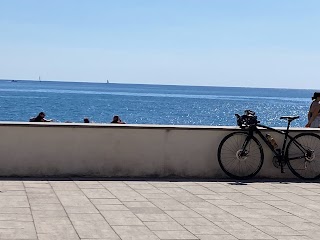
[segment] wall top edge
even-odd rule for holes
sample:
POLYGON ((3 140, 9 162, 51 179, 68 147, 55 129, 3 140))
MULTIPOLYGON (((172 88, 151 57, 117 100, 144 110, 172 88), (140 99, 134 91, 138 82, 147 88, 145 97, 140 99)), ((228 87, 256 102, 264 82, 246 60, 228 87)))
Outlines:
MULTIPOLYGON (((241 130, 236 126, 212 126, 190 125, 167 125, 145 124, 121 124, 99 123, 66 123, 48 122, 44 123, 24 122, 10 122, 0 121, 0 126, 8 126, 31 127, 49 127, 84 128, 119 128, 150 129, 184 129, 211 130, 209 129, 216 130, 241 130)), ((320 131, 320 129, 310 128, 296 128, 294 127, 289 130, 304 131, 320 131)), ((281 130, 285 130, 287 128, 281 127, 275 127, 275 129, 281 130)))

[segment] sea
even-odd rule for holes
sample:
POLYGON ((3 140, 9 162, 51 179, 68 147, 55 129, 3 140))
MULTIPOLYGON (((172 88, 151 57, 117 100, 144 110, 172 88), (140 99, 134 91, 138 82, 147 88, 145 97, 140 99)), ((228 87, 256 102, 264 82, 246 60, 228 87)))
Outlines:
POLYGON ((57 122, 83 122, 83 117, 87 117, 94 123, 109 123, 114 115, 119 115, 122 120, 129 124, 191 125, 222 126, 236 126, 235 113, 241 114, 248 109, 255 111, 262 124, 277 127, 285 127, 287 122, 279 118, 285 115, 297 115, 301 117, 291 124, 295 127, 303 127, 307 122, 307 114, 314 90, 296 89, 249 88, 239 87, 186 86, 168 85, 130 84, 106 83, 65 82, 51 81, 35 81, 21 80, 17 81, 5 80, 0 80, 0 121, 14 121, 25 122, 43 110, 46 114, 46 118, 52 119, 57 122))

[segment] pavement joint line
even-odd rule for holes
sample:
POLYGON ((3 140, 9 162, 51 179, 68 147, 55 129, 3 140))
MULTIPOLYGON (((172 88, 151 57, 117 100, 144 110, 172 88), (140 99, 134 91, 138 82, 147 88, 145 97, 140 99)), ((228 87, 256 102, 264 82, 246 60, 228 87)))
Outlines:
MULTIPOLYGON (((83 189, 79 188, 78 184, 76 184, 73 180, 73 182, 80 190, 88 199, 90 202, 99 213, 105 221, 110 227, 114 233, 118 236, 120 240, 122 239, 118 233, 117 233, 113 227, 114 226, 111 226, 103 214, 102 215, 100 211, 96 206, 93 202, 92 202, 90 198, 88 198, 82 190, 83 189)), ((104 189, 108 191, 108 189, 106 189, 104 185, 99 182, 101 181, 97 181, 97 182, 104 187, 101 189, 104 189)), ((113 195, 112 192, 111 194, 113 195)), ((117 199, 116 196, 115 198, 117 199)), ((119 201, 122 203, 120 200, 119 201)))
POLYGON ((27 199, 29 206, 31 214, 32 219, 35 232, 37 236, 37 240, 38 238, 39 240, 37 230, 35 224, 33 213, 31 208, 31 204, 30 203, 28 193, 27 193, 24 181, 22 181, 23 187, 26 194, 27 199))
POLYGON ((56 192, 52 186, 50 182, 51 181, 48 181, 50 186, 54 193, 60 204, 64 210, 64 211, 66 214, 68 219, 77 235, 80 240, 81 240, 81 239, 78 232, 77 233, 76 229, 73 224, 69 216, 69 215, 66 210, 60 199, 56 193, 56 192))

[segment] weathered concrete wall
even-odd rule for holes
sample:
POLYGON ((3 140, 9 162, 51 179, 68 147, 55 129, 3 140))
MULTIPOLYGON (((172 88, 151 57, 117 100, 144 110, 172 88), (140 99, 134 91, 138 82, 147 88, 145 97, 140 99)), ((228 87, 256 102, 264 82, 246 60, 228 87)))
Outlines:
MULTIPOLYGON (((170 176, 208 178, 227 178, 220 168, 217 159, 217 149, 222 138, 233 131, 240 131, 235 127, 170 126, 146 125, 75 124, 43 123, 7 123, 1 122, 0 127, 1 138, 0 143, 0 176, 84 176, 107 177, 166 177, 170 176)), ((289 170, 282 175, 279 170, 272 165, 272 156, 270 150, 265 147, 265 160, 264 165, 257 177, 278 178, 286 178, 293 177, 289 170)), ((293 135, 305 131, 311 131, 306 129, 294 129, 293 135)), ((280 136, 273 135, 280 144, 280 136)))

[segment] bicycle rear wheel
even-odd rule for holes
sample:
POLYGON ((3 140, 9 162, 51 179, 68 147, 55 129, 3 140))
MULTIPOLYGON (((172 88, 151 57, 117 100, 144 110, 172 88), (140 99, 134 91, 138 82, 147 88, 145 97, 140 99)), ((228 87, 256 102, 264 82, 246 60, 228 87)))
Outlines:
POLYGON ((246 147, 246 149, 242 149, 245 142, 249 134, 245 132, 236 132, 228 135, 222 140, 219 146, 218 151, 218 158, 219 164, 221 168, 229 177, 237 179, 247 179, 251 178, 257 174, 261 168, 264 160, 264 155, 262 147, 259 141, 252 135, 246 147))
POLYGON ((316 134, 312 133, 301 133, 294 137, 288 144, 286 151, 286 157, 289 169, 291 170, 293 174, 302 179, 308 180, 312 180, 320 178, 320 136, 316 134))

